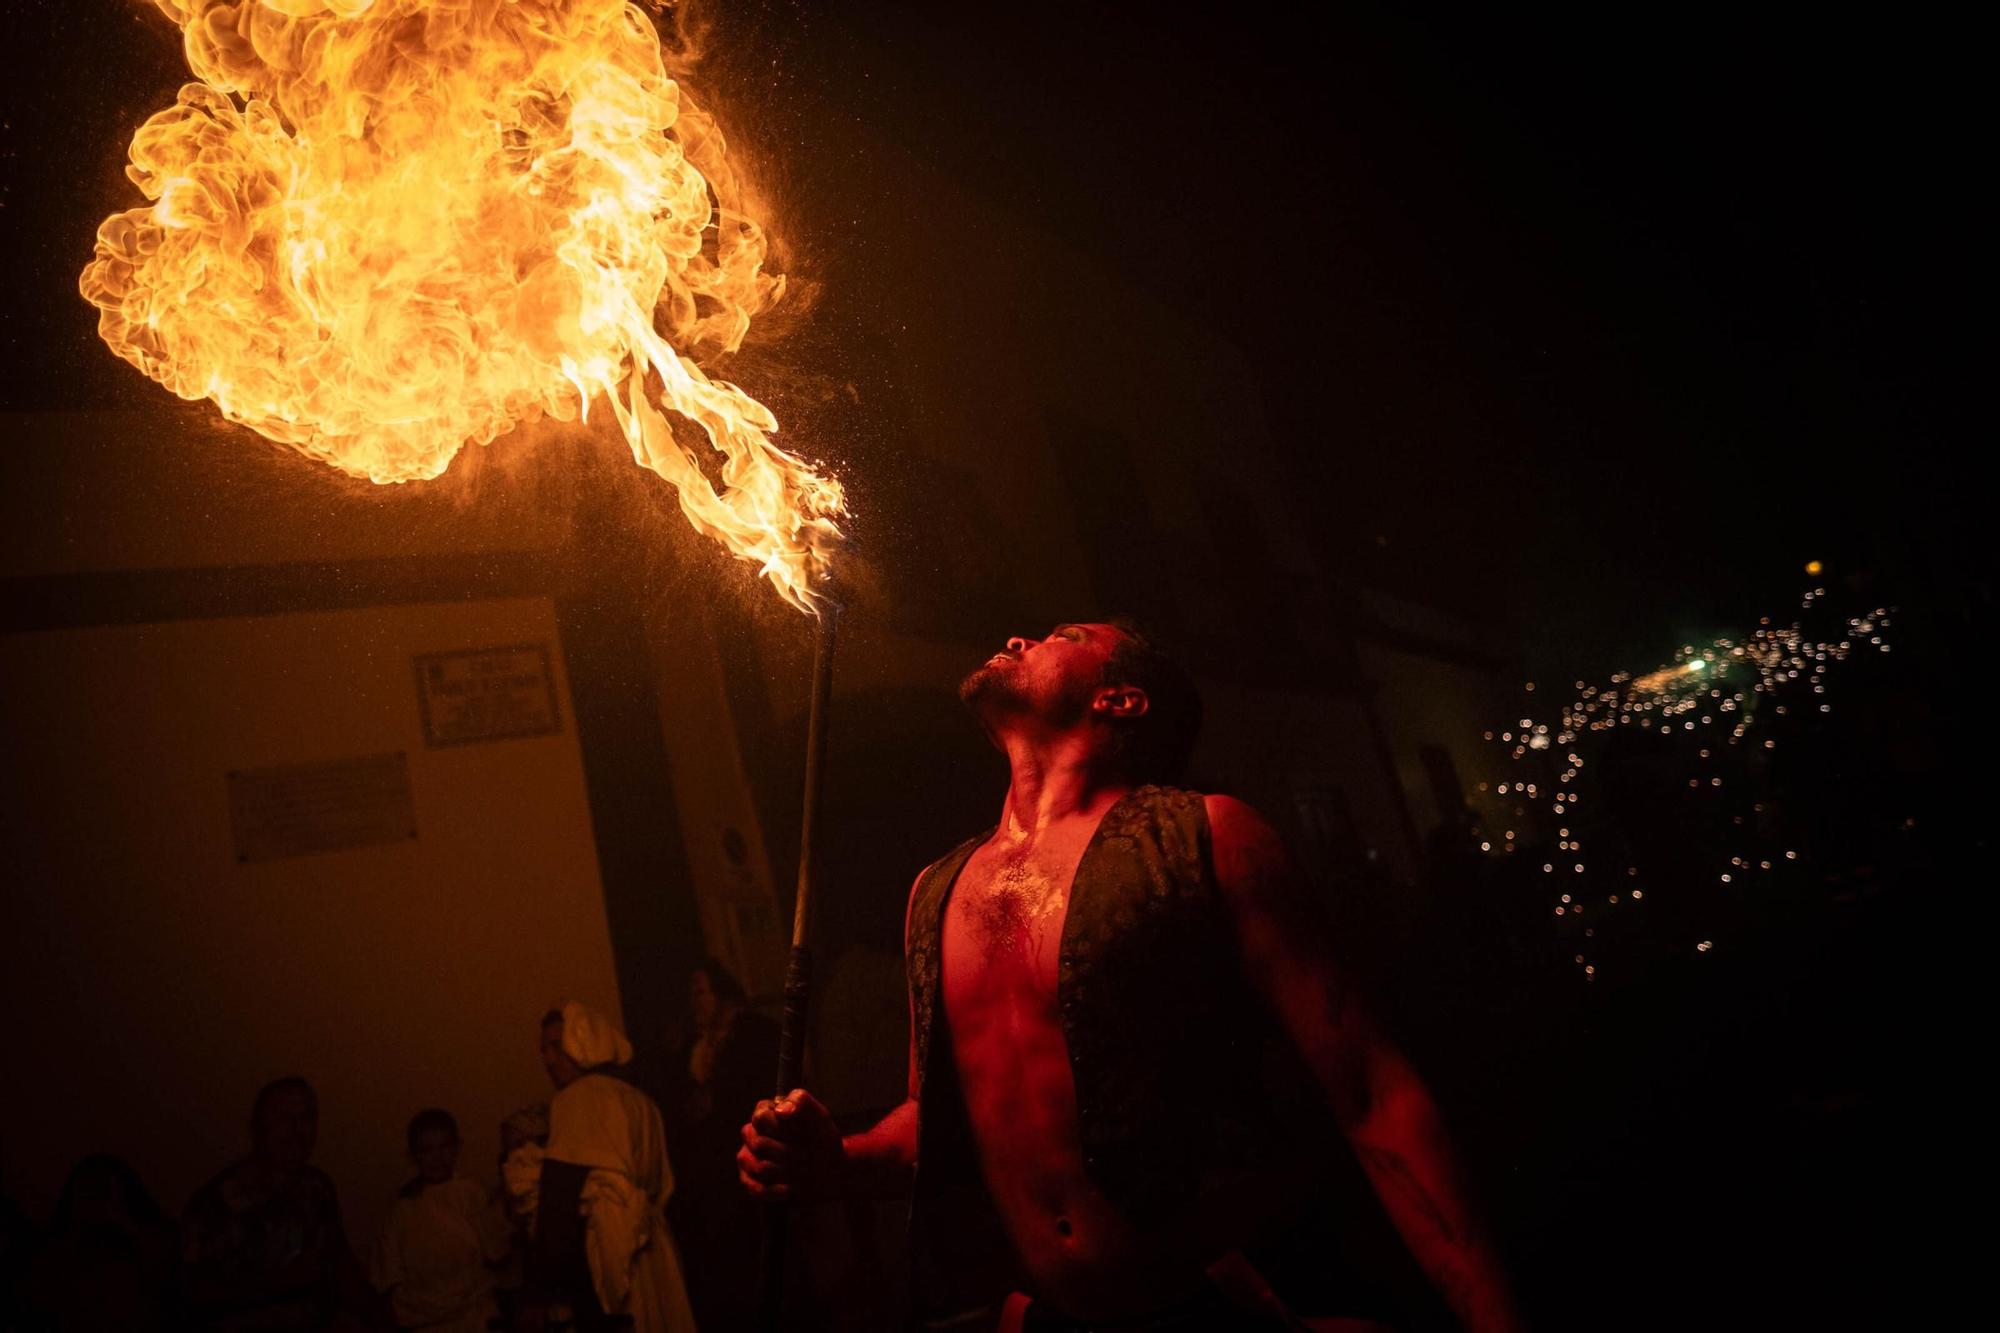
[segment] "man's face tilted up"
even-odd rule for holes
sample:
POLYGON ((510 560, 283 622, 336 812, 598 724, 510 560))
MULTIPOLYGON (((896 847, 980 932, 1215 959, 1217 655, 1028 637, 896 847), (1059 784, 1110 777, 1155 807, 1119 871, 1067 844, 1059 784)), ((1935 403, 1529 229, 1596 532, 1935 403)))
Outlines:
POLYGON ((1106 685, 1106 668, 1126 633, 1110 623, 1059 624, 1041 639, 1010 637, 1004 650, 995 654, 960 683, 960 698, 978 714, 991 736, 998 727, 1027 720, 1052 729, 1066 729, 1082 723, 1095 711, 1131 715, 1145 710, 1144 692, 1122 691, 1106 685))

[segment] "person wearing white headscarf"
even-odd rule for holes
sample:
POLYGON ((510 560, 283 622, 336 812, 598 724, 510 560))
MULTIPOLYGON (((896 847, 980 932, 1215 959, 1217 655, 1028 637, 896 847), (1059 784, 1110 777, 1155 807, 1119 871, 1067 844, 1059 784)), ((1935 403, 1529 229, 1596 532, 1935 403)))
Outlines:
POLYGON ((571 1000, 551 1009, 544 1017, 540 1052, 557 1091, 549 1109, 549 1136, 544 1158, 588 1170, 581 1196, 587 1257, 595 1294, 606 1313, 630 1317, 635 1333, 692 1333, 695 1328, 678 1255, 663 1212, 674 1187, 661 1116, 652 1100, 611 1070, 632 1060, 631 1044, 599 1011, 571 1000))

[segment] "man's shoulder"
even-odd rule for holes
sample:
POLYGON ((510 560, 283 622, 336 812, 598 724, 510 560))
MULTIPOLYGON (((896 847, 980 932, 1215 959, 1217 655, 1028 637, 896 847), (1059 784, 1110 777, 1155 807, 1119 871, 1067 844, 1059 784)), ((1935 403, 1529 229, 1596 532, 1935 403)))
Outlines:
POLYGON ((1271 822, 1257 807, 1234 795, 1218 793, 1194 793, 1201 802, 1212 827, 1223 828, 1233 831, 1260 832, 1271 828, 1271 822))
POLYGON ((1098 828, 1098 839, 1135 838, 1169 842, 1204 839, 1215 822, 1215 802, 1222 799, 1195 789, 1163 784, 1146 784, 1127 790, 1105 814, 1098 828))
POLYGON ((1212 818, 1218 806, 1255 813, 1253 808, 1234 796, 1166 783, 1150 783, 1133 788, 1119 804, 1125 806, 1170 813, 1192 813, 1198 811, 1208 814, 1212 818))

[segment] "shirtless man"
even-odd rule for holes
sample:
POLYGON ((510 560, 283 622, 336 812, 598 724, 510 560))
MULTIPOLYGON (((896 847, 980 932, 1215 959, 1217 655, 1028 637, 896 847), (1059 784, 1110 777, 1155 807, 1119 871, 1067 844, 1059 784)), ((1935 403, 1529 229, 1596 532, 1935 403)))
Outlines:
POLYGON ((913 1242, 937 1252, 919 1277, 952 1268, 961 1305, 989 1304, 1003 1333, 1014 1330, 1299 1328, 1241 1255, 1297 1154, 1269 1121, 1246 1024, 1280 1034, 1312 1074, 1328 1117, 1345 1135, 1400 1234, 1470 1331, 1499 1333, 1519 1326, 1500 1266, 1463 1200, 1436 1105, 1407 1061, 1383 1037, 1344 985, 1311 899, 1269 823, 1243 802, 1144 784, 1177 774, 1199 729, 1200 703, 1184 673, 1134 629, 1120 624, 1061 624, 1043 639, 1014 638, 963 683, 960 692, 1012 769, 998 828, 928 868, 912 889, 906 934, 913 1018, 908 1100, 870 1130, 841 1140, 822 1106, 803 1089, 757 1106, 737 1159, 746 1189, 765 1199, 823 1200, 914 1185, 913 1242), (1222 1126, 1248 1127, 1252 1152, 1224 1151, 1222 1126), (980 1213, 999 1230, 983 1243, 980 1213))

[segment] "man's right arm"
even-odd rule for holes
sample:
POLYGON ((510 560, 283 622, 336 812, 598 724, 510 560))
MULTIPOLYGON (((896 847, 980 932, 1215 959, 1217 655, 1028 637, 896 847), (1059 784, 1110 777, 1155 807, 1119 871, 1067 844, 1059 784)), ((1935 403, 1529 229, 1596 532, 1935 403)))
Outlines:
MULTIPOLYGON (((908 1191, 916 1163, 918 1130, 917 1065, 912 1015, 912 1036, 907 1059, 906 1100, 866 1131, 840 1138, 826 1109, 801 1088, 782 1098, 760 1100, 742 1133, 744 1145, 738 1152, 739 1179, 751 1196, 772 1202, 796 1197, 805 1203, 833 1198, 895 1197, 908 1191)), ((912 886, 909 901, 913 906, 921 875, 912 886)))
POLYGON ((841 1188, 848 1197, 894 1197, 908 1192, 916 1163, 918 1103, 911 1097, 891 1111, 872 1128, 841 1140, 845 1162, 841 1188))
POLYGON ((804 1089, 796 1089, 782 1098, 760 1100, 742 1134, 744 1142, 737 1155, 740 1182, 753 1197, 771 1202, 819 1203, 848 1198, 893 1197, 908 1190, 916 1158, 917 1103, 908 1099, 867 1131, 841 1139, 829 1111, 804 1089))

